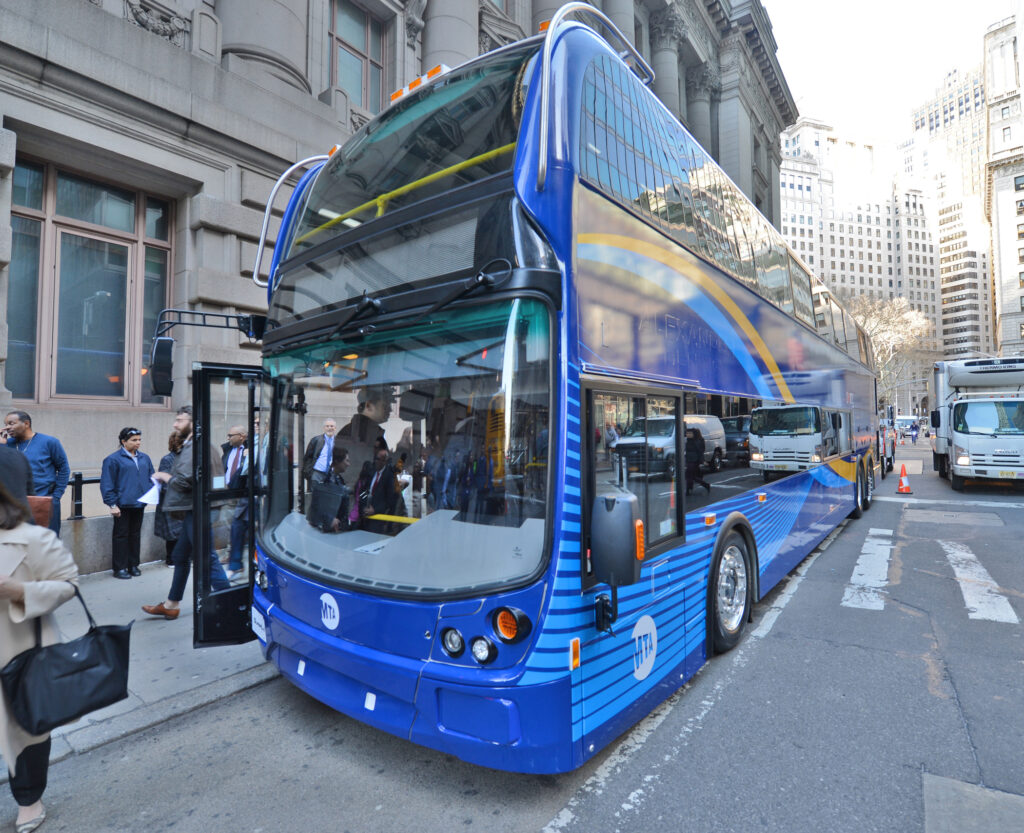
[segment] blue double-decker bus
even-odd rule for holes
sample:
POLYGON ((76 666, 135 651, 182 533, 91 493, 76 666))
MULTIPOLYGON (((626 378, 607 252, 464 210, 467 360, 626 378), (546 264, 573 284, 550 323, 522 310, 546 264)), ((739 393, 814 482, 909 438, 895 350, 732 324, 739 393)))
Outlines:
MULTIPOLYGON (((294 684, 335 709, 387 732, 484 766, 522 772, 562 772, 578 767, 682 685, 711 655, 737 645, 754 605, 846 517, 870 507, 876 463, 875 381, 869 340, 766 220, 647 87, 651 71, 598 11, 574 3, 557 14, 544 34, 491 52, 415 85, 298 183, 277 235, 261 367, 241 370, 220 365, 195 368, 197 420, 213 438, 244 403, 258 411, 261 425, 252 441, 254 531, 244 573, 229 590, 211 591, 206 569, 196 569, 198 641, 227 641, 252 628, 267 658, 294 684), (765 483, 753 469, 718 469, 715 422, 772 403, 808 404, 823 440, 803 463, 765 483), (631 454, 617 453, 618 438, 629 433, 631 454)), ((245 498, 201 460, 213 527, 245 498)), ((214 528, 199 553, 227 546, 214 528)))

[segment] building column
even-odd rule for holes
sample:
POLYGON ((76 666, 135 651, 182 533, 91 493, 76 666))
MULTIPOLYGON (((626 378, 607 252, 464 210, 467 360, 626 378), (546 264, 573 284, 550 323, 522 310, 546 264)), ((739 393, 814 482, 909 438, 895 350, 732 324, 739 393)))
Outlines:
POLYGON ((307 7, 306 0, 217 0, 216 11, 220 23, 221 57, 228 59, 228 69, 234 62, 242 62, 255 72, 262 72, 284 80, 292 86, 307 92, 313 92, 307 74, 307 33, 306 29, 307 7))
POLYGON ((650 23, 652 38, 652 68, 655 72, 654 91, 666 106, 681 120, 685 120, 685 114, 680 97, 679 60, 678 45, 686 38, 687 28, 681 15, 674 5, 651 16, 650 23))
POLYGON ((429 0, 423 15, 424 26, 422 40, 422 67, 424 71, 439 64, 454 67, 477 56, 479 52, 479 8, 477 0, 429 0))
MULTIPOLYGON (((0 309, 4 313, 0 319, 0 381, 0 406, 6 408, 11 406, 13 396, 6 386, 6 362, 8 354, 8 328, 6 315, 8 304, 8 292, 13 243, 13 233, 11 221, 13 174, 16 157, 16 134, 0 127, 0 309)), ((4 114, 0 110, 0 124, 4 114)), ((35 314, 25 310, 26 315, 35 314)))
POLYGON ((635 45, 635 17, 633 0, 606 0, 604 4, 604 13, 621 32, 630 43, 635 45))
POLYGON ((712 140, 711 99, 718 86, 718 76, 707 63, 687 70, 686 87, 688 117, 687 122, 694 137, 710 155, 713 151, 712 140))

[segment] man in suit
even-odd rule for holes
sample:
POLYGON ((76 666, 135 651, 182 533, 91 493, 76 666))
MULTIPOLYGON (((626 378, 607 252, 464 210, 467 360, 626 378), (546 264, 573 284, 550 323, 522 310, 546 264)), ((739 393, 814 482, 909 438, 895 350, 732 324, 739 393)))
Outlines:
POLYGON ((334 439, 337 432, 337 425, 333 417, 325 420, 323 433, 312 438, 308 444, 303 457, 302 471, 310 490, 313 483, 324 483, 329 473, 333 454, 334 439))
MULTIPOLYGON (((389 461, 389 452, 381 439, 374 453, 373 468, 369 476, 369 483, 367 489, 369 496, 369 505, 366 511, 375 515, 393 515, 397 501, 396 478, 394 470, 389 461)), ((391 531, 391 522, 379 520, 366 520, 363 528, 372 532, 387 533, 391 531)))
MULTIPOLYGON (((228 442, 222 445, 225 488, 232 489, 246 488, 246 478, 250 472, 247 444, 248 432, 245 426, 236 425, 229 429, 228 442)), ((230 581, 243 574, 242 565, 242 551, 244 546, 249 516, 249 505, 247 497, 242 497, 236 504, 230 532, 230 552, 227 567, 227 576, 230 581)))

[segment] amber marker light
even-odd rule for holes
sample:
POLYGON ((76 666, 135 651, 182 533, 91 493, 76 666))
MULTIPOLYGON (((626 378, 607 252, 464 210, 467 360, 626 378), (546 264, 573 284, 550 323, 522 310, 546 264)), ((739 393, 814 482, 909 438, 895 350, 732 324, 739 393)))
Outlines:
POLYGON ((343 360, 354 360, 359 358, 359 355, 355 353, 351 353, 343 356, 342 357, 343 360))
POLYGON ((716 518, 716 514, 706 514, 704 517, 704 522, 706 526, 711 526, 715 524, 716 518))
POLYGON ((524 612, 518 609, 509 607, 503 607, 496 610, 492 617, 492 623, 495 633, 502 642, 509 644, 521 641, 530 631, 532 627, 531 622, 524 612))
POLYGON ((538 32, 542 33, 547 31, 550 25, 550 20, 540 22, 538 32))
POLYGON ((635 521, 635 536, 636 558, 639 561, 644 560, 645 554, 644 526, 643 521, 639 519, 635 521))
POLYGON ((570 670, 574 670, 580 667, 580 638, 572 638, 570 645, 570 670))
POLYGON ((757 494, 757 498, 758 502, 766 502, 767 497, 766 493, 762 492, 757 494))

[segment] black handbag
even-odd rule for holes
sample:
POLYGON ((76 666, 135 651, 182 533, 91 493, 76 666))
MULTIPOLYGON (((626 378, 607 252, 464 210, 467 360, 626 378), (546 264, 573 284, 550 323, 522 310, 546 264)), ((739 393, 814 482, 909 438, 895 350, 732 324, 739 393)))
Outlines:
POLYGON ((86 714, 127 698, 130 630, 134 620, 126 625, 97 625, 75 585, 75 594, 81 602, 88 618, 90 629, 86 634, 69 642, 41 646, 41 620, 35 619, 36 646, 16 655, 0 672, 0 682, 11 714, 20 726, 32 735, 45 734, 86 714))

